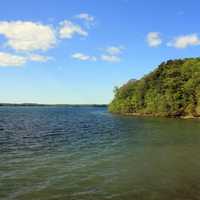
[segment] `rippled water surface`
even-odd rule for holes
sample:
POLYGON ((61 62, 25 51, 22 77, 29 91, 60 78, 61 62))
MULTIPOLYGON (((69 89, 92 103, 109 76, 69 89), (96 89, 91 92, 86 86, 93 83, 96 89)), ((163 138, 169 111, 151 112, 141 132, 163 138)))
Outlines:
POLYGON ((2 107, 0 110, 0 199, 3 200, 58 200, 102 200, 106 199, 117 200, 194 200, 200 199, 200 120, 194 120, 164 119, 158 118, 142 118, 117 116, 109 114, 105 108, 83 107, 2 107))

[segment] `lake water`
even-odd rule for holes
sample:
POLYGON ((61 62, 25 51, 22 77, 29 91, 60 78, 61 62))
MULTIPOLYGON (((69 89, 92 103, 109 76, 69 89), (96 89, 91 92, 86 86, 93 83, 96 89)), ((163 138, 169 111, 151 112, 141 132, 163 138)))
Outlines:
POLYGON ((0 200, 7 200, 107 200, 195 200, 200 199, 200 120, 189 120, 119 116, 113 115, 107 112, 106 108, 82 107, 2 107, 0 110, 0 200))

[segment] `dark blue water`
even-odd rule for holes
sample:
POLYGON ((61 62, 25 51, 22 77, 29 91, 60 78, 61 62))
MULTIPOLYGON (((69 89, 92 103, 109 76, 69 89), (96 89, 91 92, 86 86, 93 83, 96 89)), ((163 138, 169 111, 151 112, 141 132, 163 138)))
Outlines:
POLYGON ((187 120, 156 118, 126 117, 109 114, 105 108, 82 107, 3 107, 0 110, 0 200, 7 200, 13 199, 20 200, 52 200, 56 199, 63 200, 102 200, 106 199, 119 200, 133 200, 137 199, 142 200, 185 200, 200 199, 200 120, 187 120))

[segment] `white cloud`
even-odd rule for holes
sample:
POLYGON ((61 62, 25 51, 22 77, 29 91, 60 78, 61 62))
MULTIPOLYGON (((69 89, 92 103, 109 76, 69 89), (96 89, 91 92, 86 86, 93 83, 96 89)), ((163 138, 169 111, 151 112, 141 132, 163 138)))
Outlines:
POLYGON ((41 24, 42 23, 36 23, 28 21, 10 21, 12 22, 4 21, 0 21, 0 34, 4 35, 7 39, 8 40, 6 44, 10 47, 18 51, 27 51, 42 50, 46 50, 52 47, 53 47, 56 42, 56 38, 53 30, 50 26, 41 24))
POLYGON ((72 53, 72 58, 83 61, 95 61, 98 59, 94 56, 91 56, 80 53, 74 53, 73 55, 72 53))
POLYGON ((177 37, 171 42, 167 43, 167 46, 169 46, 177 48, 185 48, 189 46, 195 46, 200 45, 200 39, 197 34, 193 33, 195 34, 184 35, 177 37))
POLYGON ((122 59, 118 56, 114 55, 105 54, 101 56, 101 60, 109 62, 120 62, 121 60, 122 59))
POLYGON ((45 56, 44 56, 36 54, 26 55, 17 55, 9 53, 1 52, 0 53, 0 67, 18 67, 22 66, 28 62, 28 61, 39 62, 46 62, 51 59, 53 58, 45 56))
POLYGON ((61 26, 59 31, 59 35, 61 39, 67 38, 65 39, 71 39, 75 34, 86 37, 87 35, 88 37, 88 32, 86 31, 80 26, 71 22, 71 21, 66 20, 60 23, 61 26))
POLYGON ((15 55, 8 53, 0 52, 0 67, 10 67, 15 66, 13 67, 18 67, 26 63, 27 59, 26 57, 22 56, 15 55))
POLYGON ((88 22, 93 22, 94 21, 94 17, 90 15, 87 13, 81 13, 78 15, 76 15, 76 18, 84 20, 88 22))
POLYGON ((98 57, 86 55, 81 53, 74 53, 72 56, 72 58, 79 60, 86 61, 94 61, 101 60, 106 62, 110 62, 114 63, 122 61, 121 60, 121 56, 123 52, 124 47, 120 46, 109 46, 103 49, 104 53, 101 53, 103 54, 98 56, 98 57))
POLYGON ((162 42, 162 40, 160 36, 160 33, 156 32, 149 32, 147 35, 147 42, 150 47, 155 47, 159 46, 162 42))
POLYGON ((37 54, 33 54, 31 55, 27 58, 31 61, 38 62, 48 62, 46 61, 53 59, 51 57, 39 55, 37 54))
POLYGON ((104 51, 106 52, 102 55, 101 56, 101 60, 108 62, 120 62, 121 60, 121 54, 123 53, 124 47, 120 46, 110 46, 106 48, 105 49, 104 51))
POLYGON ((118 55, 122 53, 123 47, 119 46, 120 47, 116 46, 111 46, 106 48, 106 52, 111 55, 118 55))

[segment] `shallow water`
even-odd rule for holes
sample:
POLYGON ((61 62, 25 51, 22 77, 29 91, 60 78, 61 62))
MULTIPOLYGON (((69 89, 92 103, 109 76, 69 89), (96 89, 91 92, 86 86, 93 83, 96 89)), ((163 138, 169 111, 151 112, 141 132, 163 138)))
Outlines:
POLYGON ((3 107, 0 110, 0 200, 7 200, 13 199, 18 200, 52 200, 56 199, 63 200, 102 200, 106 199, 117 200, 185 200, 200 199, 200 120, 187 120, 156 118, 148 118, 110 115, 105 108, 82 107, 3 107))

